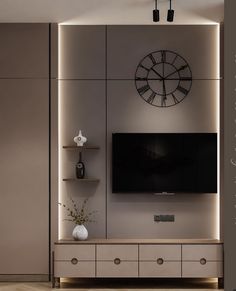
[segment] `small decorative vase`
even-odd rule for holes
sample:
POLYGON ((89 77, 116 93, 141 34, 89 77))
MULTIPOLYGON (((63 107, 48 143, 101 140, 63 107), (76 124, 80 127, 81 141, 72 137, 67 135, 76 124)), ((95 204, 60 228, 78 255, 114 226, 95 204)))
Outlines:
POLYGON ((76 225, 74 229, 73 230, 72 235, 75 240, 86 240, 88 237, 88 232, 85 226, 83 225, 76 225))
POLYGON ((87 138, 83 136, 82 137, 82 132, 83 131, 79 130, 79 135, 75 137, 74 138, 74 142, 77 143, 77 146, 83 146, 83 145, 87 140, 87 138))
POLYGON ((76 175, 77 179, 83 179, 85 175, 85 167, 83 162, 82 161, 82 154, 80 151, 79 156, 79 161, 76 165, 76 175))

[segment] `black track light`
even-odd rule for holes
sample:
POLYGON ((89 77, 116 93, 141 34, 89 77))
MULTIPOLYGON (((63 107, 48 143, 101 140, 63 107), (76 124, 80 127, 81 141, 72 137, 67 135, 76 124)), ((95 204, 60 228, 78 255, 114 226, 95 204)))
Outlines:
POLYGON ((171 3, 172 5, 171 1, 173 0, 170 0, 170 9, 168 10, 167 19, 168 22, 173 22, 174 18, 174 10, 172 10, 172 8, 171 3))
POLYGON ((174 10, 170 10, 172 9, 168 10, 167 21, 169 22, 173 22, 174 16, 174 10))
POLYGON ((153 11, 153 22, 159 22, 160 18, 159 14, 159 10, 157 8, 157 0, 155 0, 155 9, 153 11))

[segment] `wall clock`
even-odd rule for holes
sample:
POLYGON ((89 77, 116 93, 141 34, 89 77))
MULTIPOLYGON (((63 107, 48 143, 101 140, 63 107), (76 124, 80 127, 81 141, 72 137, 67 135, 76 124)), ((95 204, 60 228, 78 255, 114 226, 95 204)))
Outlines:
POLYGON ((148 103, 153 106, 160 107, 168 107, 176 105, 182 101, 188 94, 191 88, 192 82, 192 73, 189 65, 183 57, 173 51, 165 50, 159 50, 161 51, 156 51, 149 54, 142 59, 138 65, 135 75, 135 81, 137 90, 140 96, 148 103))

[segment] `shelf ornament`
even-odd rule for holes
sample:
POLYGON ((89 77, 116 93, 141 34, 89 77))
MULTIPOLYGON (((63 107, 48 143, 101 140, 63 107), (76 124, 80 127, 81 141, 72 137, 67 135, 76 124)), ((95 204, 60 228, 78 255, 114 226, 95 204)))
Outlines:
POLYGON ((83 146, 84 144, 85 142, 86 144, 87 138, 82 135, 82 131, 80 129, 79 131, 79 135, 74 137, 74 141, 77 145, 78 146, 83 146))

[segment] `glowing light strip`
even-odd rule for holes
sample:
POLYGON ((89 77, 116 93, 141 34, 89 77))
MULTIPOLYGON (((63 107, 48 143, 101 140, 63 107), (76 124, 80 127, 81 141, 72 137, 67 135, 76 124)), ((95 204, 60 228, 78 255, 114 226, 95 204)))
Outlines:
MULTIPOLYGON (((61 186, 62 177, 61 174, 61 128, 61 97, 60 86, 60 82, 58 79, 58 144, 58 191, 58 202, 61 202, 62 193, 61 186)), ((61 72, 61 34, 60 27, 59 25, 58 32, 58 77, 60 80, 61 72)), ((61 223, 62 219, 61 214, 61 210, 59 204, 58 207, 58 238, 59 240, 62 238, 61 223)))
MULTIPOLYGON (((216 207, 216 214, 215 235, 216 239, 220 239, 220 218, 221 220, 220 213, 220 197, 221 193, 220 184, 220 81, 218 81, 216 85, 216 108, 217 116, 216 114, 217 130, 217 145, 218 143, 217 150, 217 186, 216 207)), ((220 28, 220 24, 217 24, 216 35, 216 62, 217 66, 216 69, 217 79, 220 79, 220 28)))
MULTIPOLYGON (((220 240, 220 218, 221 220, 220 213, 220 80, 216 86, 216 119, 217 141, 218 146, 217 149, 217 184, 216 205, 215 230, 215 238, 220 240)), ((58 148, 58 189, 59 193, 58 198, 58 202, 62 201, 62 177, 61 173, 62 165, 62 155, 61 132, 62 116, 61 107, 61 100, 60 81, 58 81, 58 140, 59 144, 58 148)), ((217 79, 220 79, 220 24, 217 24, 216 33, 216 71, 217 79)), ((61 42, 62 44, 60 26, 59 24, 58 37, 58 68, 59 80, 61 76, 61 42)), ((58 205, 58 239, 62 239, 62 215, 60 207, 58 205)), ((213 23, 208 23, 213 25, 213 23)))

